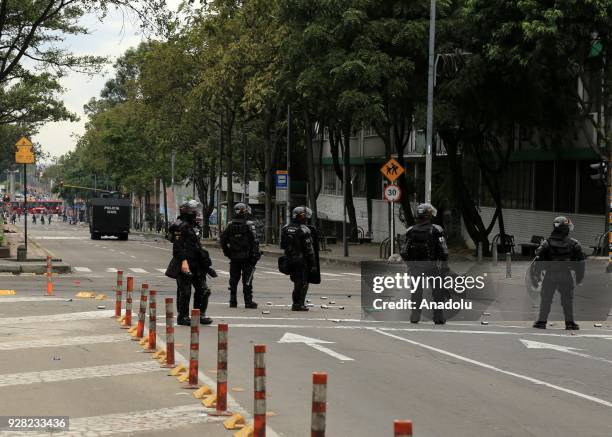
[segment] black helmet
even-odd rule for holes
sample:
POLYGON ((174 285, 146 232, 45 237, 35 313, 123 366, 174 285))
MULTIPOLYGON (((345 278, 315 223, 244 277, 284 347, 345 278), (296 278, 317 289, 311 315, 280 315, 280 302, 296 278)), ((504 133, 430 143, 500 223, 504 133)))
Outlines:
POLYGON ((237 217, 245 217, 249 214, 249 210, 250 208, 244 203, 238 203, 234 205, 234 212, 237 217))
POLYGON ((574 230, 574 226, 570 219, 567 218, 563 216, 558 216, 560 217, 556 217, 553 221, 553 229, 565 234, 568 234, 569 232, 574 230))
POLYGON ((197 215, 198 211, 200 207, 200 203, 197 201, 192 199, 180 205, 179 210, 181 214, 188 215, 193 215, 193 216, 197 215))
POLYGON ((299 206, 295 208, 294 208, 292 212, 292 218, 298 220, 302 222, 306 220, 307 216, 307 208, 303 206, 299 206))
POLYGON ((430 219, 436 216, 437 215, 437 211, 435 207, 429 203, 422 203, 417 206, 416 214, 418 219, 430 219))

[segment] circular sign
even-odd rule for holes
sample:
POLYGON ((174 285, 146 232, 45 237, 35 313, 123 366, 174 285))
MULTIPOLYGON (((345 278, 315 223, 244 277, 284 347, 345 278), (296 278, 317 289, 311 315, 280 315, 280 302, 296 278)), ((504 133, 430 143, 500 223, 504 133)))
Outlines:
POLYGON ((387 201, 392 202, 396 202, 400 200, 401 198, 401 189, 396 185, 387 185, 384 190, 384 196, 387 201))

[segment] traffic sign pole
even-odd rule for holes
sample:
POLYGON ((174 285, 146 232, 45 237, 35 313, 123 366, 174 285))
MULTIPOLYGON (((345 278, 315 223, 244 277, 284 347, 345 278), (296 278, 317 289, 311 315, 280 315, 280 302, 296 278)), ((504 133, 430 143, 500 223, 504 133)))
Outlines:
POLYGON ((28 227, 28 218, 27 195, 27 174, 26 170, 28 165, 24 163, 23 166, 23 171, 24 175, 23 179, 24 183, 23 182, 24 204, 23 202, 24 208, 24 237, 25 241, 24 243, 26 254, 27 259, 27 255, 28 227))
POLYGON ((395 213, 394 206, 395 202, 391 200, 391 237, 390 235, 391 241, 391 254, 392 256, 395 252, 395 213))

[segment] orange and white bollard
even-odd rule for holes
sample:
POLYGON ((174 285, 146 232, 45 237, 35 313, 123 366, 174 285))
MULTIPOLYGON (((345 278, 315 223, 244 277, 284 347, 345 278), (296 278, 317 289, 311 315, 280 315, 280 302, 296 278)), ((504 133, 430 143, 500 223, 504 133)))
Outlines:
POLYGON ((151 353, 156 353, 156 290, 151 290, 149 294, 149 322, 147 350, 146 348, 144 352, 151 353))
POLYGON ((254 345, 254 418, 253 437, 265 437, 266 433, 266 376, 265 359, 266 345, 254 345))
POLYGON ((111 318, 121 318, 122 303, 122 299, 123 277, 123 271, 119 270, 117 272, 116 290, 115 315, 111 318))
POLYGON ((394 423, 394 437, 413 437, 412 428, 412 421, 408 420, 395 420, 394 423))
POLYGON ((324 437, 326 430, 326 410, 327 380, 327 373, 313 373, 312 411, 311 422, 311 437, 324 437))
POLYGON ((125 318, 123 323, 121 327, 128 330, 132 325, 132 303, 133 281, 133 277, 129 276, 127 277, 126 292, 126 303, 125 318))
POLYGON ((216 408, 215 412, 208 414, 212 416, 231 416, 232 414, 227 409, 227 384, 228 368, 227 364, 228 360, 228 324, 218 324, 218 346, 217 369, 217 387, 216 408))
POLYGON ((167 368, 173 368, 175 365, 174 342, 173 307, 173 298, 165 298, 166 312, 166 363, 160 367, 167 368))
POLYGON ((143 338, 144 332, 144 326, 146 317, 147 299, 148 288, 148 284, 143 283, 141 287, 140 305, 139 309, 138 320, 137 326, 136 335, 132 340, 138 340, 143 338))
POLYGON ((46 295, 48 296, 52 296, 53 294, 52 271, 52 260, 51 256, 47 256, 47 269, 46 273, 47 281, 47 290, 46 295))
POLYGON ((198 374, 199 366, 198 368, 199 354, 199 335, 200 313, 200 309, 192 309, 191 318, 191 334, 190 355, 188 379, 188 385, 184 388, 191 389, 198 389, 198 374))

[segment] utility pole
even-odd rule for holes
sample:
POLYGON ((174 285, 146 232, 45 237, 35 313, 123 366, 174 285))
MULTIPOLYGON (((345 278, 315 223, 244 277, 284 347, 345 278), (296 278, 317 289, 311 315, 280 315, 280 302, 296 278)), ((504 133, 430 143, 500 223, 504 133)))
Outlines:
POLYGON ((291 126, 291 109, 289 104, 287 110, 287 173, 287 190, 286 213, 286 224, 289 224, 291 219, 291 207, 290 203, 291 197, 291 183, 290 170, 291 162, 290 158, 291 154, 290 140, 291 126))
POLYGON ((249 184, 248 180, 247 163, 247 136, 245 132, 243 139, 243 200, 242 198, 243 203, 248 204, 248 188, 249 184))
POLYGON ((219 127, 219 174, 218 178, 217 201, 217 218, 218 234, 220 237, 222 230, 221 202, 222 194, 222 186, 223 164, 223 159, 222 159, 224 151, 223 120, 221 116, 221 121, 219 127))
POLYGON ((426 139, 426 158, 425 191, 425 202, 431 202, 432 182, 432 155, 433 133, 433 93, 435 69, 435 34, 436 12, 436 0, 431 0, 430 11, 429 45, 428 64, 428 76, 427 99, 427 116, 426 139))

